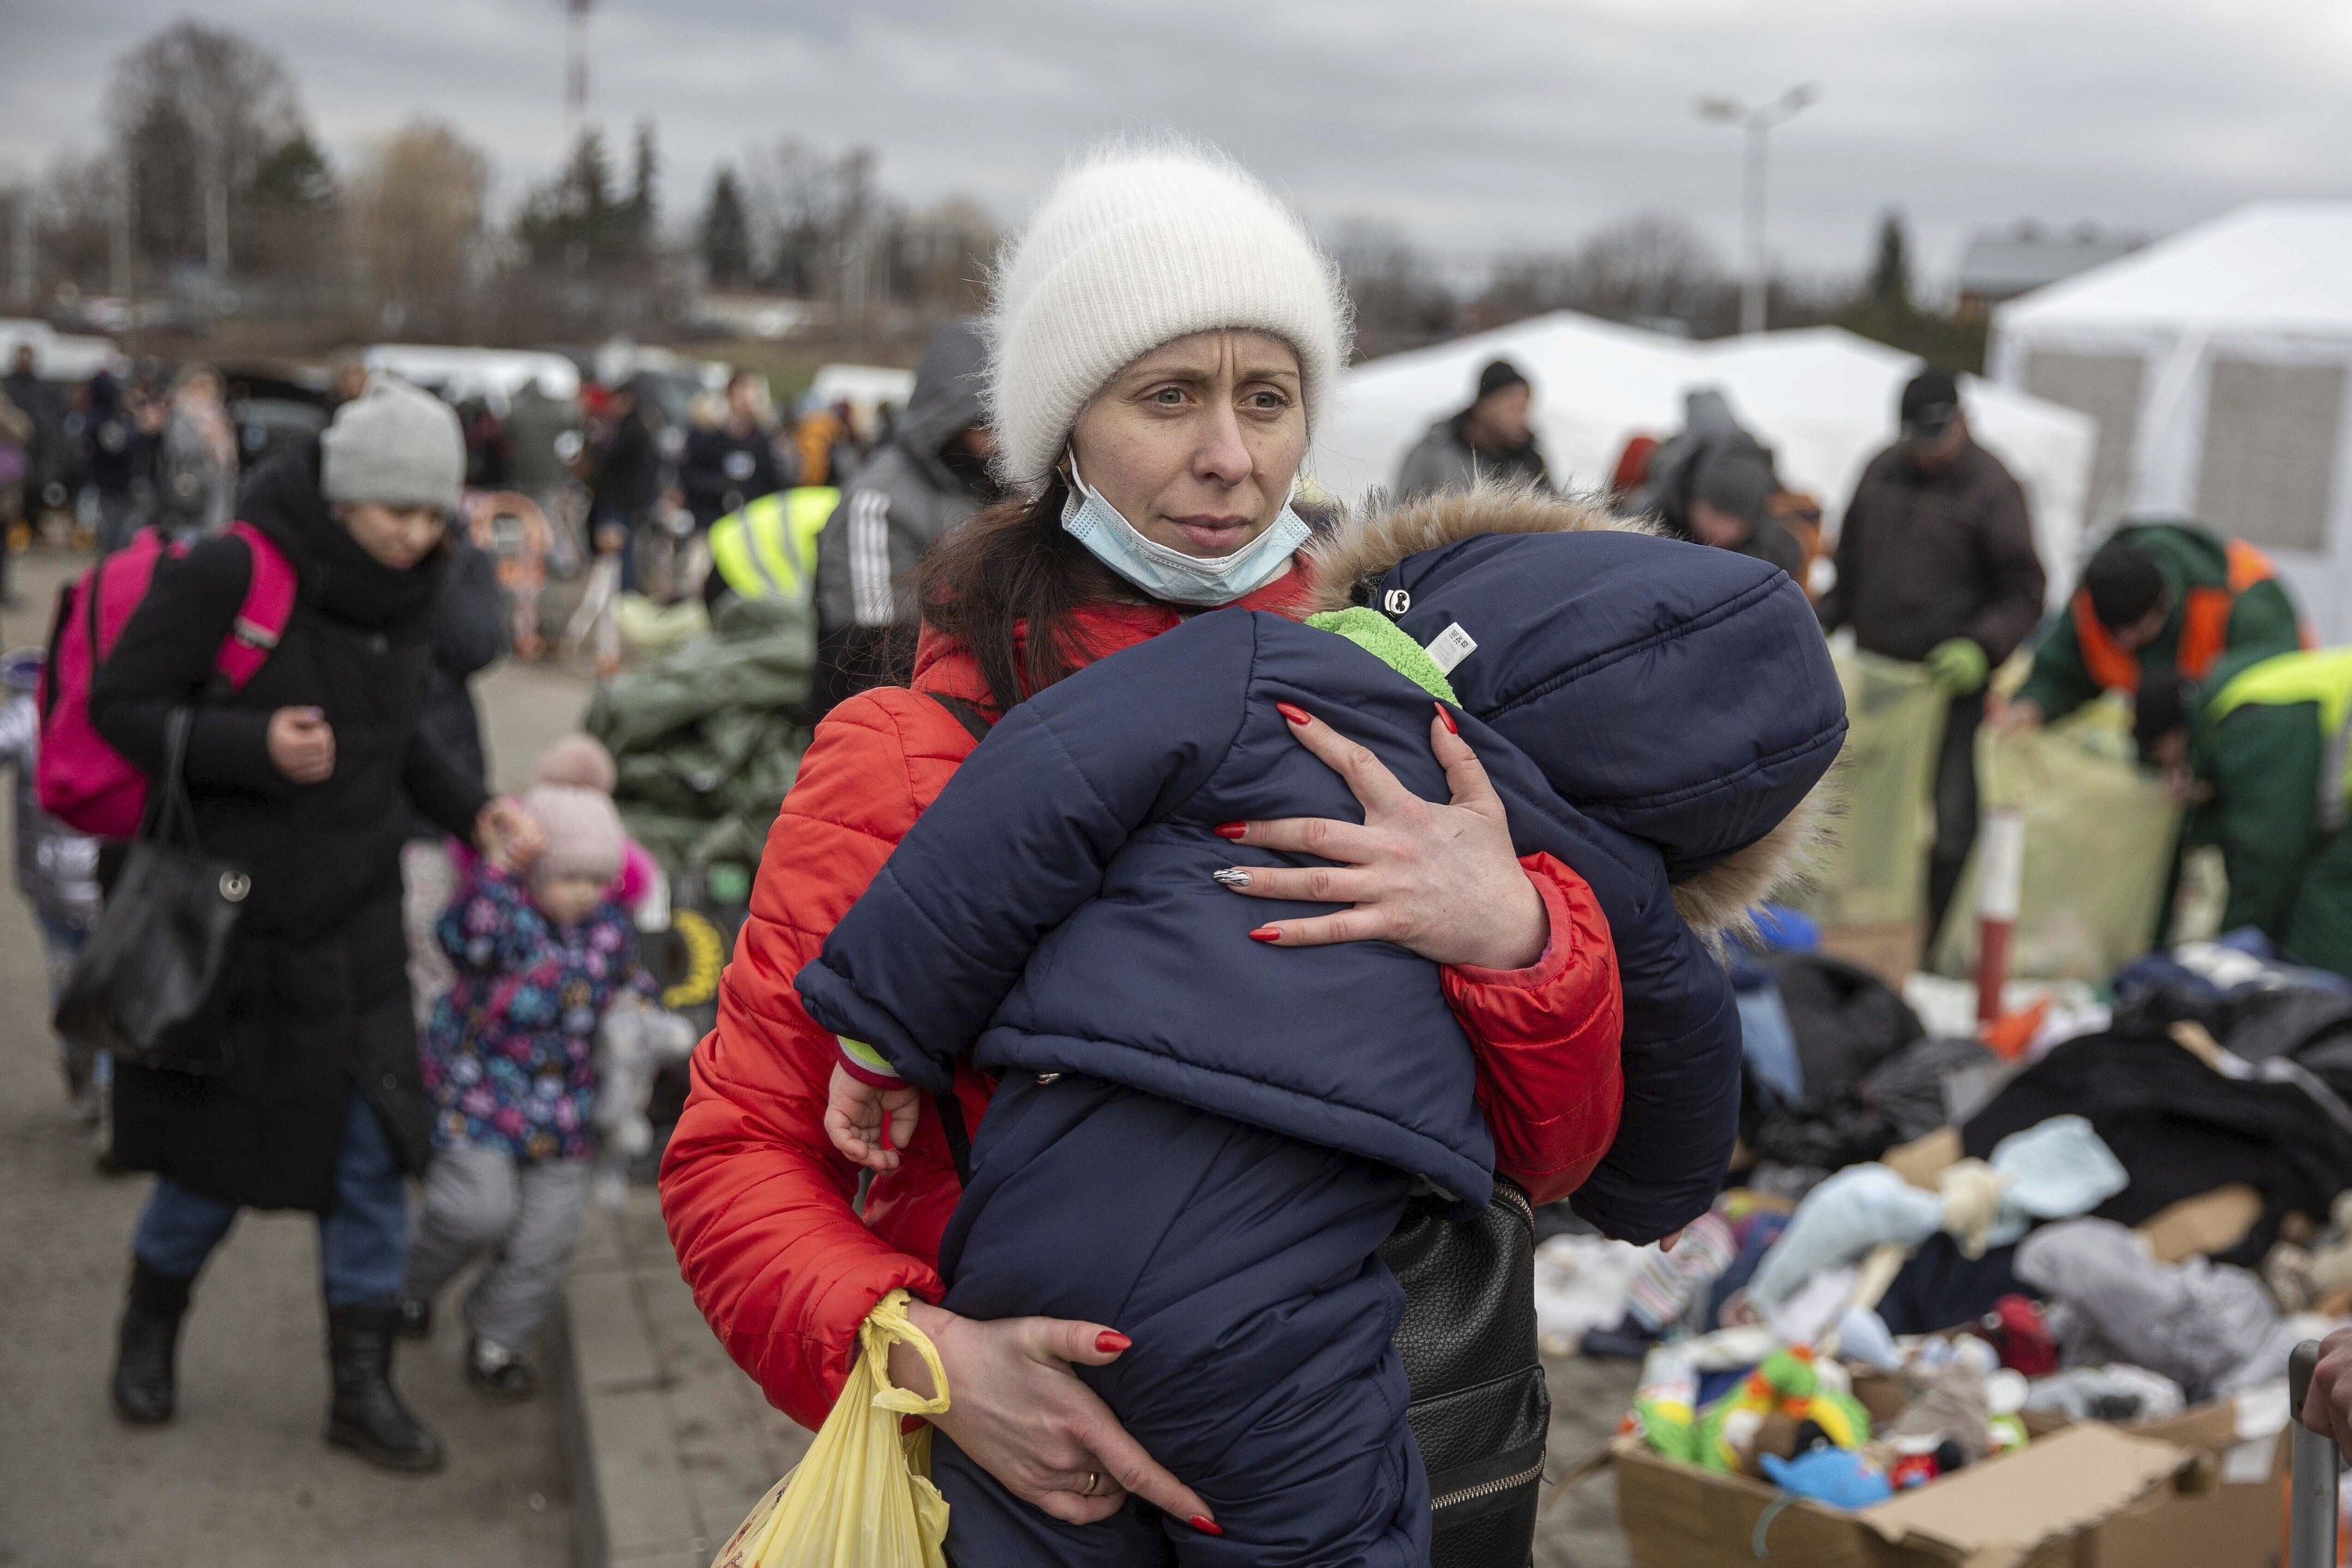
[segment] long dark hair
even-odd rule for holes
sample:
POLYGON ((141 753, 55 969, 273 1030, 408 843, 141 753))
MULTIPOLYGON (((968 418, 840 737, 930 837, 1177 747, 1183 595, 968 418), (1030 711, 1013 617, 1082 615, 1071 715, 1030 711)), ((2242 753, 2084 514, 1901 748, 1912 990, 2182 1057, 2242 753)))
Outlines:
POLYGON ((1103 565, 1060 526, 1068 489, 1058 471, 1034 499, 1015 497, 987 508, 940 538, 922 559, 918 584, 922 617, 930 629, 961 644, 975 658, 1000 712, 1075 672, 1093 658, 1075 616, 1084 605, 1108 601, 1151 602, 1103 565))

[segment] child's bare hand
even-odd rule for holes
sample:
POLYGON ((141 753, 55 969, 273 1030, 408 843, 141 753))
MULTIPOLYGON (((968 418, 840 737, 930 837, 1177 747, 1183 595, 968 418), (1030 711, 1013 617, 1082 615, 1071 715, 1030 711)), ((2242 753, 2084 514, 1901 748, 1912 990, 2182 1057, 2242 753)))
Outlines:
POLYGON ((918 1121, 919 1091, 911 1087, 885 1089, 863 1082, 836 1063, 830 1079, 824 1124, 835 1149, 850 1161, 881 1173, 895 1170, 900 1163, 900 1152, 912 1137, 918 1121))

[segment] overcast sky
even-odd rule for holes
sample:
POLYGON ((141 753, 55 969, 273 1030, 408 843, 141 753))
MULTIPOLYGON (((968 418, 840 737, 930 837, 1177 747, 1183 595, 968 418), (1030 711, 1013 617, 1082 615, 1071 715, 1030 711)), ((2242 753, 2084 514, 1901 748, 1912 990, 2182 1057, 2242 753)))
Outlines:
MULTIPOLYGON (((2261 196, 2352 195, 2352 6, 2340 0, 599 0, 590 28, 592 114, 615 132, 651 116, 667 154, 669 216, 697 207, 716 161, 790 134, 827 148, 864 142, 879 150, 885 186, 918 203, 961 191, 1015 221, 1072 150, 1107 134, 1171 127, 1216 142, 1291 196, 1319 226, 1382 219, 1451 256, 1569 244, 1611 220, 1650 209, 1686 216, 1732 253, 1737 237, 1738 136, 1693 115, 1701 93, 1769 98, 1795 82, 1819 83, 1822 100, 1773 138, 1772 248, 1795 268, 1850 273, 1863 265, 1875 214, 1892 205, 1910 215, 1922 270, 1948 276, 1969 229, 2023 218, 2168 231, 2261 196)), ((493 154, 505 199, 556 164, 562 139, 563 26, 558 0, 237 0, 192 8, 278 53, 339 161, 420 112, 450 120, 493 154)), ((59 146, 98 144, 102 89, 114 60, 189 7, 153 0, 0 0, 0 179, 38 169, 59 146)))

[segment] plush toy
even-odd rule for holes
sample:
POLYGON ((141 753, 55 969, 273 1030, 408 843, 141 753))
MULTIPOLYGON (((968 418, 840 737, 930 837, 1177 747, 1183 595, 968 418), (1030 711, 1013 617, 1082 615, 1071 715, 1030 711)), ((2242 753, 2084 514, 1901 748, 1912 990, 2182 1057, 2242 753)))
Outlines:
POLYGON ((1757 1432, 1767 1415, 1778 1410, 1797 1422, 1813 1421, 1834 1446, 1858 1449, 1871 1436, 1870 1419, 1864 1408, 1848 1393, 1825 1385, 1810 1348, 1800 1346, 1774 1352, 1739 1384, 1717 1399, 1697 1418, 1695 1462, 1707 1469, 1728 1472, 1748 1468, 1757 1432))
POLYGON ((628 1162, 652 1148, 652 1131, 646 1113, 655 1077, 663 1066, 687 1058, 696 1043, 697 1032, 689 1020, 651 1004, 631 993, 623 993, 607 1010, 598 1027, 596 1051, 598 1090, 593 1119, 600 1135, 599 1166, 594 1184, 599 1201, 617 1208, 625 1196, 628 1162))
POLYGON ((1859 1452, 1841 1447, 1816 1448, 1790 1460, 1768 1454, 1762 1461, 1767 1479, 1790 1494, 1842 1509, 1859 1509, 1889 1498, 1893 1489, 1885 1472, 1859 1452))

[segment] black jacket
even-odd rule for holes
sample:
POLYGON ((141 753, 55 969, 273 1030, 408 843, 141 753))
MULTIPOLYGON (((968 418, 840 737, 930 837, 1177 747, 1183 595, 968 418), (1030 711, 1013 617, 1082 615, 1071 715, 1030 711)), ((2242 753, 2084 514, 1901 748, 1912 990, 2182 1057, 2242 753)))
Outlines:
POLYGON ((159 576, 95 679, 89 707, 100 734, 152 775, 162 768, 167 717, 175 706, 195 705, 186 771, 203 849, 243 867, 253 879, 228 975, 231 1067, 205 1079, 120 1064, 115 1081, 116 1158, 222 1200, 259 1207, 331 1208, 348 1097, 356 1085, 377 1110, 407 1168, 420 1170, 429 1152, 429 1117, 421 1084, 406 975, 398 853, 408 822, 403 795, 445 830, 468 836, 485 795, 416 736, 433 650, 433 612, 443 559, 396 573, 368 558, 332 518, 320 492, 314 441, 257 469, 241 499, 240 514, 284 549, 300 579, 297 605, 275 652, 242 691, 209 695, 212 659, 242 600, 252 567, 247 545, 233 535, 207 540, 159 576), (315 786, 288 784, 268 761, 265 731, 276 709, 318 706, 336 732, 335 773, 315 786))
MULTIPOLYGON (((506 594, 499 581, 496 559, 463 538, 452 537, 432 616, 434 653, 419 728, 419 743, 436 750, 460 779, 487 790, 488 761, 469 679, 504 656, 510 647, 511 621, 506 594)), ((440 826, 420 813, 413 829, 416 837, 437 837, 440 826)))
POLYGON ((598 453, 592 487, 590 516, 593 523, 613 521, 634 527, 642 520, 658 497, 661 454, 657 438, 642 408, 633 407, 614 427, 598 453))
POLYGON ((689 432, 679 466, 679 484, 698 527, 708 529, 713 522, 754 500, 786 488, 770 433, 755 426, 749 435, 739 436, 723 425, 689 432))
POLYGON ((1843 515, 1835 553, 1836 583, 1818 606, 1825 631, 1852 624, 1862 649, 1912 662, 1950 637, 1966 636, 1979 643, 1994 667, 2008 658, 2042 618, 2045 584, 2021 489, 1997 458, 1971 442, 1949 467, 1933 475, 1917 472, 1899 447, 1885 450, 1869 463, 1843 515))

